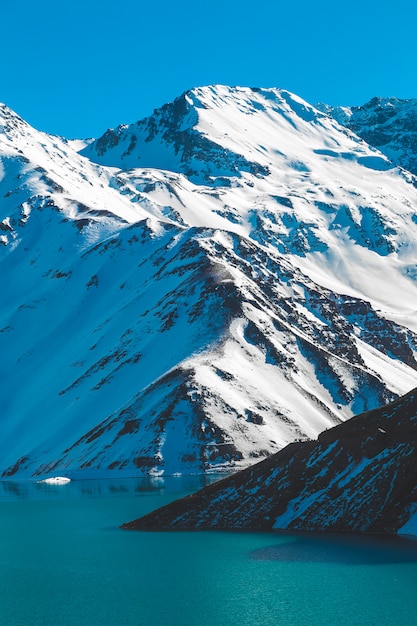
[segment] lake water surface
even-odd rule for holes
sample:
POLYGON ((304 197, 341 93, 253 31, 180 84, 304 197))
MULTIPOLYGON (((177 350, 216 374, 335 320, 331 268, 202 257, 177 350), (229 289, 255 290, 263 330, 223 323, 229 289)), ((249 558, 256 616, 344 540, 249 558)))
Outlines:
POLYGON ((193 532, 169 533, 146 533, 119 530, 119 525, 202 486, 204 478, 185 478, 76 481, 60 486, 21 482, 0 482, 0 626, 216 626, 413 625, 417 624, 417 541, 258 533, 193 532))

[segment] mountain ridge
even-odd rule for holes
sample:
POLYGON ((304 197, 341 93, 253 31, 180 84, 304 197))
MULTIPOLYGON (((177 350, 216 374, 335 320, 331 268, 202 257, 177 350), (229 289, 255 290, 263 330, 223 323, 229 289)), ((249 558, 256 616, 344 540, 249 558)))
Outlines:
POLYGON ((320 110, 328 114, 386 155, 392 162, 415 174, 417 173, 417 99, 401 99, 394 97, 385 98, 375 97, 368 102, 361 106, 347 107, 332 107, 328 105, 316 105, 320 110))

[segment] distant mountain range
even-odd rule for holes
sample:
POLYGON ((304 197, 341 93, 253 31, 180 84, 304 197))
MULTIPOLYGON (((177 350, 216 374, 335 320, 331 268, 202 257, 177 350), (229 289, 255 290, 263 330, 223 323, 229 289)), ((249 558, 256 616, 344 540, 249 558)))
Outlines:
POLYGON ((364 107, 345 109, 312 106, 285 90, 213 86, 193 89, 144 120, 109 131, 96 140, 74 142, 36 131, 4 105, 0 106, 0 260, 3 299, 0 312, 1 388, 0 474, 4 477, 89 476, 218 472, 245 467, 271 455, 293 441, 309 439, 357 414, 391 402, 417 386, 417 195, 415 127, 416 101, 374 99, 364 107))

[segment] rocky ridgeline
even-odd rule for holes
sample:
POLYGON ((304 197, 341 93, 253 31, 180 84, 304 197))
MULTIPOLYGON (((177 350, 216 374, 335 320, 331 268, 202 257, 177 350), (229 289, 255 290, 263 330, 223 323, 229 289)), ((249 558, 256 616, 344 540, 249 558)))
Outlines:
POLYGON ((332 116, 341 124, 354 132, 372 146, 378 149, 397 165, 417 175, 417 100, 413 99, 384 98, 374 97, 364 105, 351 107, 332 107, 328 105, 319 104, 318 108, 332 116))

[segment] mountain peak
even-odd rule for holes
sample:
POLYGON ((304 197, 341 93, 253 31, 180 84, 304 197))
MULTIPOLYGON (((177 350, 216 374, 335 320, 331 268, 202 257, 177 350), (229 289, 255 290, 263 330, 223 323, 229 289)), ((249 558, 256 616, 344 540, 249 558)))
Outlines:
POLYGON ((11 109, 4 104, 0 104, 0 139, 9 142, 9 147, 12 147, 12 143, 14 144, 21 136, 31 132, 31 127, 17 114, 11 109))
POLYGON ((389 108, 390 109, 405 105, 413 102, 408 99, 401 99, 394 97, 387 97, 375 96, 366 103, 357 108, 366 109, 374 109, 378 108, 383 109, 389 108))
POLYGON ((1 115, 6 118, 15 118, 19 119, 23 121, 21 117, 5 104, 0 102, 0 115, 1 115))
POLYGON ((269 125, 274 136, 281 130, 286 134, 293 129, 304 129, 311 134, 314 124, 327 124, 325 116, 309 104, 288 91, 271 88, 230 87, 223 85, 212 85, 188 90, 179 97, 155 110, 151 116, 134 124, 111 129, 82 151, 83 155, 100 164, 128 169, 143 167, 163 169, 185 174, 192 181, 201 184, 217 184, 215 180, 226 177, 241 176, 244 172, 257 176, 267 176, 275 141, 271 146, 271 136, 267 136, 265 129, 269 125), (262 137, 261 150, 259 144, 260 133, 262 137))

